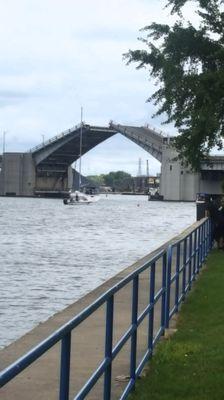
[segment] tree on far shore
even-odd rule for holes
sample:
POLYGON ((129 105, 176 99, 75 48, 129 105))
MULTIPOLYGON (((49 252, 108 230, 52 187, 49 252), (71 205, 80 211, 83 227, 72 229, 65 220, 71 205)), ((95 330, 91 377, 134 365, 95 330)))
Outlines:
POLYGON ((150 77, 155 78, 158 87, 148 100, 153 102, 158 107, 154 117, 165 113, 167 117, 164 123, 173 123, 179 133, 175 140, 174 144, 181 157, 195 169, 199 168, 201 160, 207 158, 211 149, 217 145, 219 150, 223 148, 224 128, 224 11, 223 0, 167 0, 167 7, 170 7, 170 13, 176 15, 176 22, 171 26, 164 24, 153 23, 141 30, 146 36, 140 39, 146 46, 148 50, 130 50, 124 55, 128 63, 134 62, 138 63, 137 69, 145 67, 149 70, 150 77), (184 18, 184 7, 195 5, 199 25, 195 26, 184 18))
POLYGON ((131 190, 132 186, 132 177, 129 173, 122 171, 113 171, 106 174, 97 175, 91 176, 87 176, 87 179, 94 184, 99 185, 104 185, 109 186, 114 189, 120 191, 131 190))

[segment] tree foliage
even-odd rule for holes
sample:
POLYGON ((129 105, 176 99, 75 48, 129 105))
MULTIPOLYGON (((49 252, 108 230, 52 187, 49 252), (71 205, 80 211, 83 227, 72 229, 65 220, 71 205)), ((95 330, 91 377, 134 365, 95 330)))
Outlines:
POLYGON ((90 175, 86 177, 90 183, 92 183, 94 185, 98 186, 103 185, 105 184, 104 179, 104 175, 102 174, 100 175, 90 175))
POLYGON ((147 50, 130 50, 125 56, 128 62, 138 62, 137 68, 145 67, 149 70, 150 76, 156 79, 157 89, 147 101, 153 101, 157 108, 154 117, 165 113, 167 117, 164 123, 173 123, 180 133, 175 140, 175 145, 180 155, 197 170, 200 160, 207 157, 211 149, 216 145, 220 150, 223 146, 222 141, 224 134, 224 17, 223 0, 169 0, 167 4, 171 14, 176 14, 176 22, 171 26, 163 24, 153 23, 143 29, 145 36, 140 40, 147 46, 147 50), (195 26, 184 18, 184 7, 188 2, 190 7, 195 2, 199 23, 195 26))
POLYGON ((132 177, 130 174, 123 171, 113 171, 107 174, 104 174, 92 176, 87 176, 87 179, 94 184, 99 185, 104 185, 109 186, 117 190, 129 190, 132 185, 132 177))
POLYGON ((111 172, 103 177, 106 185, 116 189, 117 190, 127 190, 131 184, 132 180, 132 179, 131 175, 123 171, 118 171, 114 172, 111 172))

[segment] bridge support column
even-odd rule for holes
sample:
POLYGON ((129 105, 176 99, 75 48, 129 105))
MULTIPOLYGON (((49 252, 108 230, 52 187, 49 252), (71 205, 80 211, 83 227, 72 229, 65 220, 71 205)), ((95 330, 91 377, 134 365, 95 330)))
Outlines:
POLYGON ((28 196, 33 196, 34 192, 35 182, 35 168, 31 153, 4 153, 2 157, 2 166, 0 176, 0 194, 3 195, 28 196))

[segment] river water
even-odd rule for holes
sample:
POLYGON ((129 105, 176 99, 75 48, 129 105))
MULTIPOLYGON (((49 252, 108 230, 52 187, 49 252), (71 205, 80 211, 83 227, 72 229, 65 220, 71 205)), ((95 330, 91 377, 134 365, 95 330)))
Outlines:
POLYGON ((94 204, 81 206, 64 206, 62 200, 54 199, 0 198, 1 253, 0 251, 0 347, 1 349, 24 334, 40 322, 46 320, 55 313, 73 302, 115 274, 156 248, 191 224, 195 221, 195 204, 189 203, 147 202, 147 196, 102 195, 100 201, 94 204))

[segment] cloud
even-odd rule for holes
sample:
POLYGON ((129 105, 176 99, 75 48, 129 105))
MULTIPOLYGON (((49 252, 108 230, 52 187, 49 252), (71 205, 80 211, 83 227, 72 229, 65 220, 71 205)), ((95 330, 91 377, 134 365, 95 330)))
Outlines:
POLYGON ((26 92, 18 91, 4 90, 0 90, 0 108, 20 102, 28 99, 29 97, 30 99, 30 94, 26 92))
POLYGON ((0 98, 4 99, 17 98, 24 98, 29 97, 29 94, 24 92, 20 92, 5 90, 0 90, 0 98))
MULTIPOLYGON (((136 71, 134 65, 127 67, 122 56, 130 48, 137 48, 141 45, 138 41, 139 29, 153 21, 167 21, 168 10, 163 10, 166 1, 149 0, 63 0, 9 0, 0 4, 0 35, 5 39, 0 42, 0 53, 2 61, 0 65, 0 131, 7 130, 6 146, 8 151, 25 151, 42 141, 42 134, 47 139, 78 123, 80 119, 80 106, 84 106, 84 119, 87 123, 106 126, 111 119, 119 123, 138 125, 143 125, 147 122, 160 128, 161 118, 151 121, 151 115, 155 112, 154 105, 145 102, 154 90, 154 83, 148 80, 147 71, 136 71)), ((138 151, 143 151, 131 142, 122 142, 122 155, 112 147, 119 146, 120 137, 109 145, 105 143, 98 149, 93 149, 88 155, 91 165, 91 171, 111 167, 122 169, 125 165, 133 172, 133 165, 140 156, 138 151)), ((148 155, 141 152, 143 158, 148 155)))

